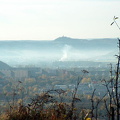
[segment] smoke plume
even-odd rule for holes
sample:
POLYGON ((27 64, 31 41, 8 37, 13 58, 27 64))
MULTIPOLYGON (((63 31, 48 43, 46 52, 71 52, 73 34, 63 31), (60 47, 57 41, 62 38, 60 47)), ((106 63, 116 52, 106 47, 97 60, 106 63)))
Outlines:
POLYGON ((64 61, 68 59, 68 54, 71 48, 71 46, 66 44, 63 49, 63 51, 62 49, 63 54, 59 61, 64 61))

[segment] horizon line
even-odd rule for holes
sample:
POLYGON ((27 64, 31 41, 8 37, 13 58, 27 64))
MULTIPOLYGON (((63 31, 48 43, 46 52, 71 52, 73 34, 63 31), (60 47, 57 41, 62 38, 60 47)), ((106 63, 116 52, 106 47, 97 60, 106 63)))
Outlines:
POLYGON ((103 38, 75 38, 64 36, 60 37, 58 37, 52 40, 48 39, 48 40, 43 39, 45 40, 39 39, 10 39, 0 40, 1 41, 53 41, 59 38, 60 38, 64 37, 62 38, 66 37, 65 38, 78 39, 83 39, 87 40, 98 39, 117 39, 117 37, 115 38, 110 37, 112 38, 105 37, 103 38))

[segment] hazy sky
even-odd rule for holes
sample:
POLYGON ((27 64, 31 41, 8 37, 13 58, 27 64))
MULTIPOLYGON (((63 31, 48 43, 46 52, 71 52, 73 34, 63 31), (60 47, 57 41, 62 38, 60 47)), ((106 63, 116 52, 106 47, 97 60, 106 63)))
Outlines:
MULTIPOLYGON (((63 35, 66 36, 74 38, 115 38, 120 37, 120 31, 115 25, 111 26, 110 25, 113 20, 113 17, 116 16, 120 17, 120 0, 0 0, 0 40, 52 40, 63 35)), ((120 23, 120 19, 118 19, 118 23, 120 23)))

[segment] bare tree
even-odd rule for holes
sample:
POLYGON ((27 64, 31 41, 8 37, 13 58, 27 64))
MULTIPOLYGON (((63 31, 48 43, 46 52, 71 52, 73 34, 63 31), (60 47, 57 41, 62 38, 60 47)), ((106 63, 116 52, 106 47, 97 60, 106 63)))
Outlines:
MULTIPOLYGON (((116 118, 118 120, 120 119, 119 114, 120 105, 119 100, 119 85, 118 87, 119 82, 119 78, 120 66, 120 40, 118 37, 118 55, 116 55, 117 59, 117 65, 116 72, 115 85, 114 86, 115 90, 115 94, 116 102, 115 100, 116 104, 116 115, 117 113, 116 118)), ((120 30, 120 28, 117 22, 115 21, 119 18, 115 16, 114 15, 113 22, 110 24, 113 25, 115 23, 119 30, 120 30)))

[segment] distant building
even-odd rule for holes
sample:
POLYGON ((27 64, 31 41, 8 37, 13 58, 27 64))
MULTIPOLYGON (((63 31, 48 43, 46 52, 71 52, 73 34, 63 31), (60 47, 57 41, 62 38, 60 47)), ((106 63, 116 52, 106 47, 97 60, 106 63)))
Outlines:
POLYGON ((28 71, 26 70, 16 70, 12 71, 14 72, 14 77, 18 79, 27 78, 28 78, 28 71))
POLYGON ((3 73, 5 77, 12 77, 12 71, 11 70, 7 70, 6 68, 6 70, 4 69, 2 70, 0 70, 1 73, 3 73))
POLYGON ((56 85, 55 84, 54 89, 61 89, 66 90, 68 88, 67 85, 56 85))

